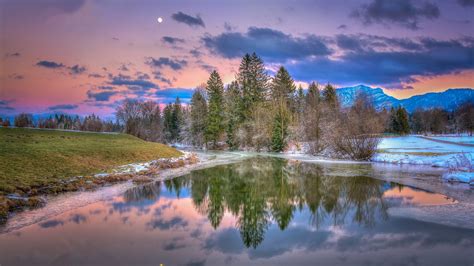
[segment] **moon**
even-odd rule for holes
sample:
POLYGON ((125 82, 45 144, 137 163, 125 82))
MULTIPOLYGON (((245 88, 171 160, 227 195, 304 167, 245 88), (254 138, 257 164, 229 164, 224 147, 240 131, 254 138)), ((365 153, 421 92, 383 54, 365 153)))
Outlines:
POLYGON ((158 23, 162 23, 163 22, 163 18, 162 17, 158 17, 157 19, 158 23))

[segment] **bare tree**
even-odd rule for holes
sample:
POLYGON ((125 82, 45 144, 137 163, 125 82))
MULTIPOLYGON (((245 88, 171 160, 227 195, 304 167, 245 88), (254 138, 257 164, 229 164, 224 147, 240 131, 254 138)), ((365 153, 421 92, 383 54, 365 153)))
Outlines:
POLYGON ((341 113, 338 125, 332 135, 333 144, 333 148, 337 155, 355 160, 369 160, 375 153, 380 140, 380 134, 383 130, 383 124, 377 115, 371 99, 364 93, 360 93, 357 97, 354 105, 347 112, 341 113))

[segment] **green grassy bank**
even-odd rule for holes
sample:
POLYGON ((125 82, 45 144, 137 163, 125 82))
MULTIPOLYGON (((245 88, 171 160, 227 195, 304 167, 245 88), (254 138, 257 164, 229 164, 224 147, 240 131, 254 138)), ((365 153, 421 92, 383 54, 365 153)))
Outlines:
POLYGON ((49 185, 70 177, 80 175, 88 175, 107 170, 124 164, 148 161, 160 158, 178 157, 181 153, 175 149, 162 144, 147 142, 129 135, 81 132, 71 132, 35 129, 9 128, 0 128, 0 195, 19 191, 26 192, 30 189, 49 185))

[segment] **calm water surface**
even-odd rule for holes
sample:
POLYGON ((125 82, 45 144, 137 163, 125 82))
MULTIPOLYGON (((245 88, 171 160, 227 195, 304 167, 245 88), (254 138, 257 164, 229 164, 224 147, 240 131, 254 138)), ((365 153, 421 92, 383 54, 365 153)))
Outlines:
POLYGON ((255 158, 243 162, 196 171, 185 176, 128 190, 124 195, 107 201, 94 203, 62 214, 40 223, 0 235, 0 265, 161 265, 281 265, 474 265, 474 230, 451 227, 388 215, 390 208, 452 204, 457 202, 444 196, 363 176, 338 176, 331 165, 308 164, 273 158, 255 158))

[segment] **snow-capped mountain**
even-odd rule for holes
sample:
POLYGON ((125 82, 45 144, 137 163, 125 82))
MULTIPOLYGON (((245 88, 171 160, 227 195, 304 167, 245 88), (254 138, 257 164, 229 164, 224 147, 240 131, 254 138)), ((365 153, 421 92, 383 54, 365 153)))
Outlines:
POLYGON ((469 88, 449 89, 443 92, 436 92, 413 96, 406 99, 397 99, 384 93, 381 88, 373 88, 363 85, 360 85, 352 87, 339 88, 336 90, 340 101, 343 107, 348 107, 353 104, 358 93, 363 92, 369 95, 372 99, 377 109, 388 108, 395 106, 401 105, 411 112, 419 108, 424 109, 439 107, 449 111, 453 110, 460 105, 468 101, 474 102, 474 90, 469 88))

